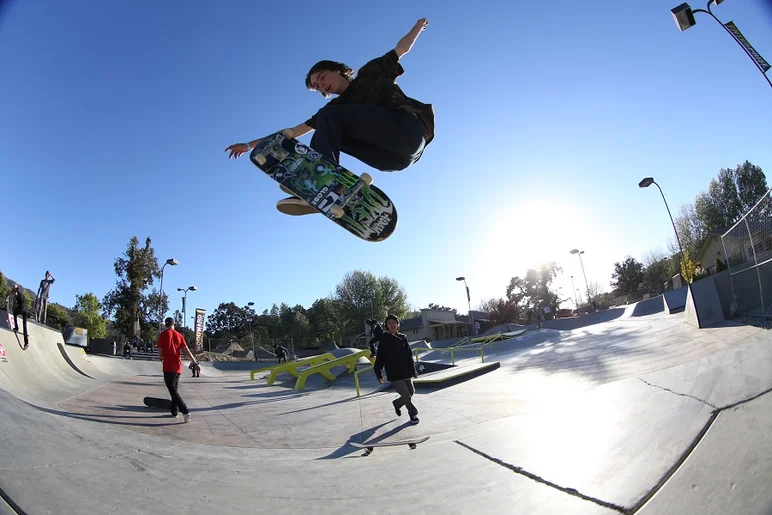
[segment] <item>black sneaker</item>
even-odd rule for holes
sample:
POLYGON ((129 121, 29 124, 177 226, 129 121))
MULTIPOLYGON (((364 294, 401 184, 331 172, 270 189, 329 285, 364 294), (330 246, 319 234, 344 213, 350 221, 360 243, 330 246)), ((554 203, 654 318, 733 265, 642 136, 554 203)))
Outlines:
POLYGON ((419 418, 416 416, 412 416, 410 419, 411 424, 415 425, 419 423, 419 418))
POLYGON ((396 400, 394 401, 392 401, 392 403, 394 407, 395 411, 397 415, 397 416, 401 416, 401 410, 396 404, 396 400))

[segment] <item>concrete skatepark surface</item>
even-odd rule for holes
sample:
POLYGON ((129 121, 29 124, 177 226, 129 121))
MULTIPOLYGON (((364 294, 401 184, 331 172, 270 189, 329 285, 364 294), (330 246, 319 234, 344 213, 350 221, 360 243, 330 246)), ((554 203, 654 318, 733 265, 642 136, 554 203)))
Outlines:
MULTIPOLYGON (((453 387, 418 391, 414 399, 422 422, 414 427, 397 417, 389 403, 396 395, 381 388, 370 371, 361 375, 362 398, 355 395, 353 378, 347 374, 332 382, 312 381, 305 391, 295 391, 293 379, 282 375, 273 387, 259 377, 250 382, 248 372, 203 364, 200 379, 183 372, 179 390, 193 413, 190 425, 142 405, 144 395, 166 396, 159 363, 86 355, 77 347, 63 346, 60 334, 30 322, 30 349, 22 351, 17 335, 0 328, 0 340, 8 356, 0 367, 0 513, 232 513, 237 511, 343 513, 375 509, 387 513, 541 513, 747 514, 772 513, 772 396, 772 335, 763 329, 729 322, 701 330, 684 323, 683 313, 636 316, 633 308, 559 328, 536 329, 486 349, 486 361, 499 361, 499 369, 453 387), (399 439, 426 435, 432 438, 411 451, 402 446, 378 449, 367 458, 347 442, 399 439)), ((456 364, 480 362, 472 356, 456 364)))

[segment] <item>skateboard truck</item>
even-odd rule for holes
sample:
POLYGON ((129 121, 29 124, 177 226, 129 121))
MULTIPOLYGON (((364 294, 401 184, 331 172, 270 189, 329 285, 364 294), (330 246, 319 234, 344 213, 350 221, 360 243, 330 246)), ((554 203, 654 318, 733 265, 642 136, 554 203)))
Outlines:
POLYGON ((371 175, 367 173, 362 173, 360 176, 361 182, 352 190, 347 199, 343 203, 339 205, 335 204, 330 207, 330 213, 337 218, 343 217, 344 213, 344 208, 353 197, 365 186, 369 186, 373 180, 371 175))

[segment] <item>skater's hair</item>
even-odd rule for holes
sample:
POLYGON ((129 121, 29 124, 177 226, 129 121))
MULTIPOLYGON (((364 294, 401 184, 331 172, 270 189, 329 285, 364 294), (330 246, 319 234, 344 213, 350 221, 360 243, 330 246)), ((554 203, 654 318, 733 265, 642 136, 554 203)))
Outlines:
MULTIPOLYGON (((321 71, 331 71, 339 74, 349 81, 352 81, 354 77, 354 70, 348 66, 342 63, 329 60, 323 60, 318 62, 313 66, 311 68, 306 77, 305 82, 306 87, 310 90, 313 90, 311 83, 311 75, 321 71)), ((319 92, 327 99, 330 95, 324 92, 319 92)))
POLYGON ((167 317, 165 320, 165 325, 168 329, 168 327, 172 327, 175 323, 173 318, 171 317, 167 317))
POLYGON ((385 318, 384 325, 387 325, 388 321, 391 319, 395 320, 397 323, 398 324, 400 323, 398 318, 394 315, 392 314, 390 314, 385 318))

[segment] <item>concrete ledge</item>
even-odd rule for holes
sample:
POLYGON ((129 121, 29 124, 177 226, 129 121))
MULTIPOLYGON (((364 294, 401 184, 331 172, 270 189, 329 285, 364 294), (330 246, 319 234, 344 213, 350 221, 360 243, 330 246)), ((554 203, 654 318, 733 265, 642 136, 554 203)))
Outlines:
POLYGON ((464 366, 459 366, 420 375, 413 382, 416 388, 423 387, 435 387, 439 386, 443 387, 450 386, 475 378, 499 368, 500 362, 492 362, 490 363, 481 363, 464 366))
POLYGON ((684 317, 685 322, 695 327, 700 328, 708 327, 722 322, 725 320, 715 282, 707 278, 688 285, 688 292, 684 317))
POLYGON ((667 314, 671 314, 679 311, 685 308, 687 295, 687 287, 685 286, 674 290, 663 293, 664 309, 667 314))

